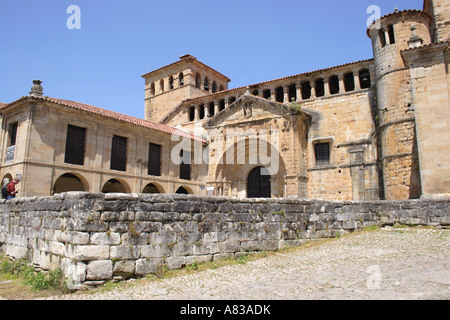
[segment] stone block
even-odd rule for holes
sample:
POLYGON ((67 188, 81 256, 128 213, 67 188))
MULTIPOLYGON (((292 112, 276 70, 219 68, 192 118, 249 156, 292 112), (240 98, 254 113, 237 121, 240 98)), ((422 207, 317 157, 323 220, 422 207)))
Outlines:
POLYGON ((86 271, 86 280, 107 280, 112 279, 113 275, 113 264, 111 260, 95 260, 97 261, 92 261, 87 264, 86 271))

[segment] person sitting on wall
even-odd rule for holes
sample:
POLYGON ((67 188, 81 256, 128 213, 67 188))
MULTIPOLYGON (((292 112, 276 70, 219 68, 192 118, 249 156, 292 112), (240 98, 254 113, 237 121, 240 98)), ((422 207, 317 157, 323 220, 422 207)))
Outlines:
POLYGON ((9 200, 16 197, 16 195, 19 191, 20 190, 16 190, 15 187, 19 182, 20 184, 21 178, 18 176, 16 176, 13 181, 10 182, 7 186, 7 192, 8 192, 6 200, 9 200))
POLYGON ((4 178, 3 181, 1 189, 2 197, 2 199, 6 199, 8 195, 7 189, 7 185, 8 185, 10 181, 9 178, 4 178))

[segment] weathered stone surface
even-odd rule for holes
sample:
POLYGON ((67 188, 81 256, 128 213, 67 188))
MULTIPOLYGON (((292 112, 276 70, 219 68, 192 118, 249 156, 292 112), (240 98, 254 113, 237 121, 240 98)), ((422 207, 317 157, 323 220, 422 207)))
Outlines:
POLYGON ((429 200, 354 202, 337 202, 296 200, 250 199, 238 201, 232 198, 180 197, 181 204, 177 204, 173 195, 162 195, 146 197, 112 195, 106 200, 96 197, 90 199, 88 194, 82 194, 79 199, 62 196, 22 199, 0 204, 0 243, 4 252, 11 257, 28 259, 43 269, 51 269, 61 263, 66 277, 72 278, 75 283, 103 281, 115 276, 128 277, 154 273, 164 264, 169 268, 176 268, 194 263, 232 256, 250 251, 273 250, 298 245, 309 239, 327 238, 373 225, 383 226, 398 223, 417 225, 450 226, 450 200, 429 200), (139 208, 138 202, 170 210, 162 212, 144 212, 139 208), (203 210, 195 213, 171 211, 174 206, 178 211, 203 210), (39 211, 41 205, 39 201, 45 201, 45 211, 39 211), (73 210, 66 210, 67 205, 73 210))

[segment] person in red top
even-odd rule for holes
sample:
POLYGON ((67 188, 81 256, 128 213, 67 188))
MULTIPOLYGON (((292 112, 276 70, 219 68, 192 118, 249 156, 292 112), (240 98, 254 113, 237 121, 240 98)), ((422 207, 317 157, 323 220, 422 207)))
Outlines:
POLYGON ((20 177, 16 176, 14 180, 10 182, 7 186, 7 196, 6 200, 8 200, 16 197, 16 195, 19 191, 20 190, 16 190, 15 187, 21 180, 20 177))

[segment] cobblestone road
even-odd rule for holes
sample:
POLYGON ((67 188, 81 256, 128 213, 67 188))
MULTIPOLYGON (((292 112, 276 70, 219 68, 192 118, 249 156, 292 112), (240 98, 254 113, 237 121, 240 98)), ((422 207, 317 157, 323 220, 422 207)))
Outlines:
POLYGON ((450 299, 450 230, 438 230, 422 228, 393 228, 387 227, 374 232, 359 233, 305 248, 276 254, 244 264, 235 265, 157 281, 145 281, 130 288, 116 288, 106 292, 60 296, 49 299, 168 299, 172 300, 187 299, 201 300, 206 299, 256 299, 260 300, 273 299, 425 299, 450 299))

